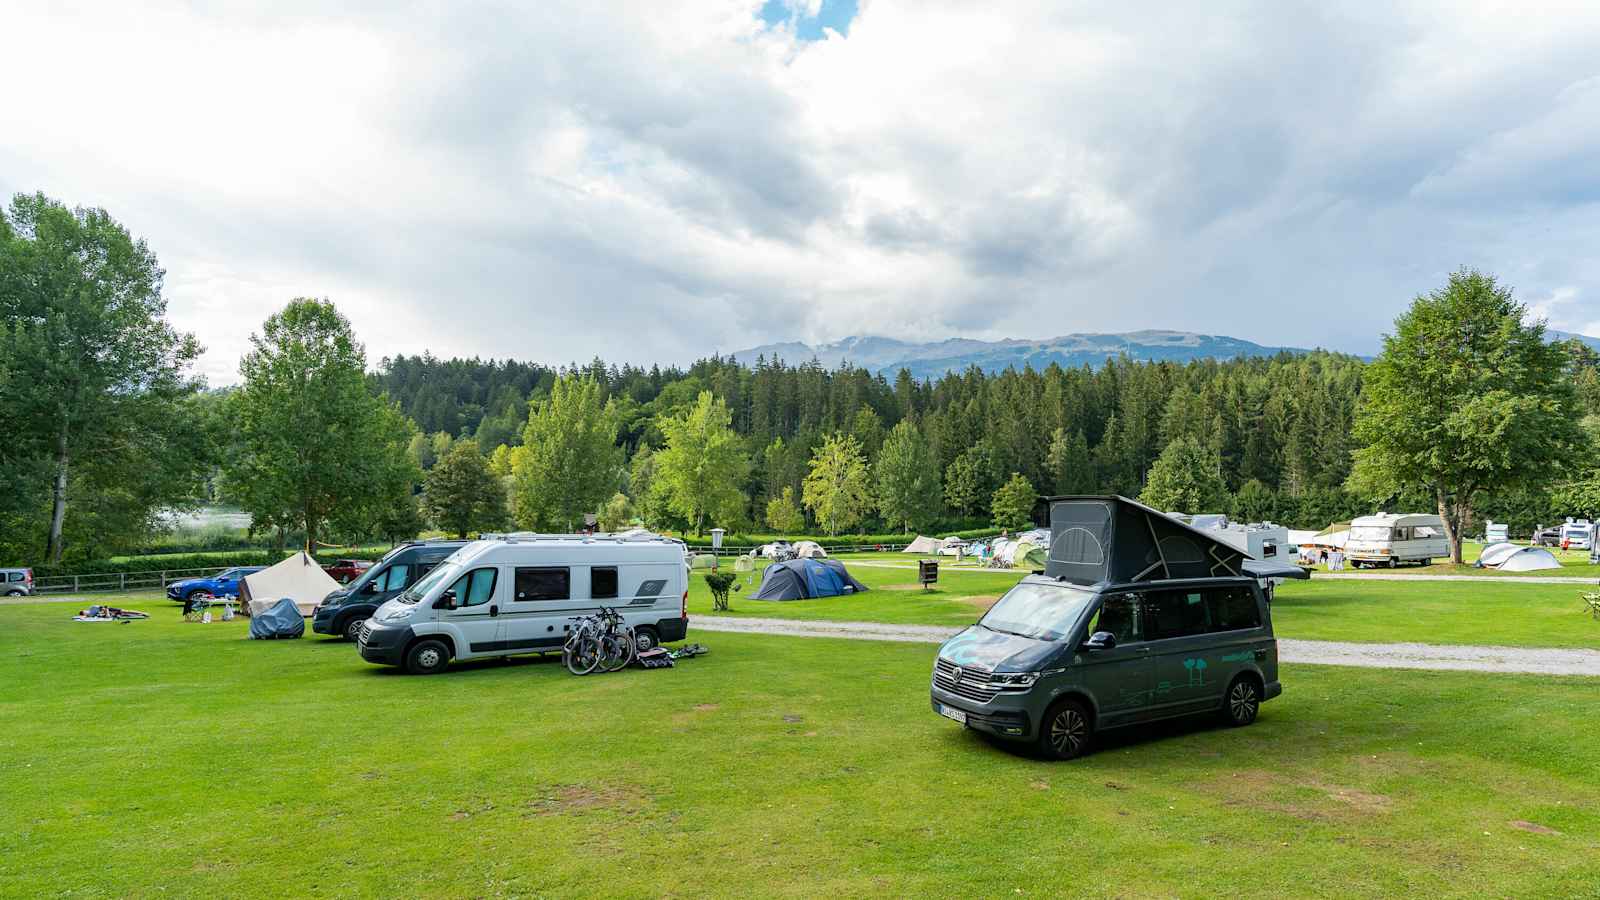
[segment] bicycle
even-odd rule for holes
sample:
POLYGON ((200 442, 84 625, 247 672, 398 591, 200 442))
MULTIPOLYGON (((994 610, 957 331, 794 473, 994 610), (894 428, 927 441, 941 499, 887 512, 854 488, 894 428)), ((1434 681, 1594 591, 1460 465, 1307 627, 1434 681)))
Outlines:
POLYGON ((632 661, 636 652, 636 640, 633 629, 627 625, 622 616, 613 609, 602 607, 598 617, 602 628, 600 640, 601 651, 600 668, 608 672, 615 672, 627 667, 632 661))
POLYGON ((601 658, 601 647, 598 618, 591 616, 572 616, 575 623, 563 647, 562 660, 566 668, 574 675, 585 675, 591 673, 599 665, 601 658))

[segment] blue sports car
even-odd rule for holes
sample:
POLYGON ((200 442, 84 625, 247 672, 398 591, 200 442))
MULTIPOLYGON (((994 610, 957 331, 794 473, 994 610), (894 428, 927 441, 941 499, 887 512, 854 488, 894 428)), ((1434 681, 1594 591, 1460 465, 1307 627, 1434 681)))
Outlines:
POLYGON ((240 583, 247 575, 263 570, 264 566, 247 566, 230 568, 214 576, 181 580, 167 586, 167 595, 171 600, 183 602, 198 598, 223 597, 237 596, 240 591, 240 583))

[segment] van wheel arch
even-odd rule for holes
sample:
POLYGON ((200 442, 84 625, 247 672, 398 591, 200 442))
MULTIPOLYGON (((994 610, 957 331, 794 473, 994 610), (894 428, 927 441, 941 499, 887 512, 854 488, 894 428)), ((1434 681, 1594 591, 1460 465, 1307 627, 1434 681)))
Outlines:
POLYGON ((1094 705, 1087 695, 1076 692, 1061 694, 1052 701, 1038 723, 1035 741, 1040 751, 1050 758, 1061 760, 1076 758, 1085 754, 1091 749, 1095 734, 1097 717, 1094 705), (1050 731, 1053 721, 1068 707, 1073 708, 1085 718, 1084 731, 1080 743, 1074 748, 1065 750, 1054 746, 1050 731))
POLYGON ((1237 674, 1230 681, 1224 695, 1220 712, 1225 721, 1236 727, 1252 724, 1259 714, 1260 707, 1265 698, 1264 681, 1260 673, 1251 668, 1237 674), (1254 692, 1253 703, 1247 715, 1243 717, 1234 710, 1235 688, 1242 682, 1248 683, 1254 692))
POLYGON ((427 634, 413 637, 406 645, 401 657, 403 664, 409 662, 412 651, 421 643, 432 641, 437 642, 444 646, 448 654, 449 660, 453 660, 457 655, 455 646, 452 639, 447 634, 427 634))

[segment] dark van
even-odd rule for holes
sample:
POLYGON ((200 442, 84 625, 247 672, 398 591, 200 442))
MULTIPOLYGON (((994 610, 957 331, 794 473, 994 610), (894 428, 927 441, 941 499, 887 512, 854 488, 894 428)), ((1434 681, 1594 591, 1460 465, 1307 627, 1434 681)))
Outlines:
POLYGON ((1255 561, 1235 548, 1152 509, 1120 497, 1051 498, 1051 546, 1044 573, 1027 576, 977 622, 941 646, 930 681, 933 712, 1003 739, 1033 742, 1046 755, 1064 760, 1084 753, 1096 731, 1186 715, 1214 714, 1235 725, 1252 724, 1262 703, 1279 695, 1278 656, 1268 603, 1272 578, 1306 578, 1298 567, 1255 561))
POLYGON ((312 618, 312 630, 317 633, 339 636, 352 641, 357 638, 360 624, 372 615, 377 608, 420 579, 468 542, 461 540, 430 540, 405 543, 392 550, 378 562, 344 587, 329 594, 317 607, 312 618))

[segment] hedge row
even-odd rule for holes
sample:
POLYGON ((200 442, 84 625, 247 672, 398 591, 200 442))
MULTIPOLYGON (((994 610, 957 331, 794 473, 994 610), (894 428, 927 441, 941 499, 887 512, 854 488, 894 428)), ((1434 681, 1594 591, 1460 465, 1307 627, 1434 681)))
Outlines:
MULTIPOLYGON (((228 552, 214 552, 187 554, 158 554, 114 560, 91 561, 60 566, 33 566, 34 578, 47 578, 80 575, 134 573, 219 568, 237 566, 268 566, 288 556, 293 551, 243 550, 228 552)), ((322 564, 332 564, 333 560, 346 558, 376 560, 384 554, 385 550, 355 550, 355 551, 321 552, 312 555, 322 564)))

